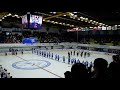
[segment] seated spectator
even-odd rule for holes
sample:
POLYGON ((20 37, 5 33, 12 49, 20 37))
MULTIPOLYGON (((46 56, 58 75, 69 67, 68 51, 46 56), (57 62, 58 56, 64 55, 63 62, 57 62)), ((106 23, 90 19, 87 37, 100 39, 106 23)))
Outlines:
POLYGON ((72 66, 71 71, 71 72, 68 71, 63 74, 65 74, 65 78, 77 79, 84 80, 88 80, 88 73, 85 65, 81 63, 76 63, 72 66))
POLYGON ((70 79, 71 77, 71 72, 70 71, 66 71, 64 74, 64 75, 66 79, 70 79))
POLYGON ((0 69, 2 66, 3 65, 0 65, 0 69))
POLYGON ((11 78, 10 73, 7 73, 7 78, 11 78))
POLYGON ((73 65, 71 69, 71 74, 73 79, 87 80, 88 78, 88 73, 85 65, 81 63, 77 63, 73 65))
POLYGON ((101 58, 98 58, 94 60, 94 67, 93 65, 94 71, 93 70, 94 75, 90 78, 93 80, 109 80, 110 78, 110 76, 108 74, 108 69, 107 71, 108 67, 107 69, 108 63, 105 59, 101 58))
POLYGON ((3 65, 0 65, 0 78, 11 78, 13 77, 9 75, 11 74, 9 72, 8 74, 6 69, 1 66, 3 65))

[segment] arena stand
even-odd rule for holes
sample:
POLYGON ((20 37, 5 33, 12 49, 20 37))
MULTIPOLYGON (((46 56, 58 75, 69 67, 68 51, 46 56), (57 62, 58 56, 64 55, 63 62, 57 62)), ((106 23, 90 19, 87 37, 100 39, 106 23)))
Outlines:
MULTIPOLYGON (((35 32, 34 30, 34 33, 30 31, 23 31, 25 30, 21 31, 17 33, 11 31, 12 32, 8 34, 10 35, 6 35, 6 33, 11 32, 9 31, 5 31, 0 34, 0 43, 19 43, 21 42, 23 38, 34 37, 38 39, 40 43, 54 43, 69 42, 77 42, 77 39, 76 32, 71 32, 67 33, 69 32, 59 33, 53 33, 39 32, 35 32)), ((79 32, 78 41, 81 44, 96 44, 101 45, 116 46, 120 46, 120 39, 118 34, 106 35, 100 35, 102 34, 98 35, 96 34, 94 35, 90 34, 92 35, 87 34, 87 32, 82 33, 84 32, 79 32), (84 33, 86 33, 85 36, 84 33)))

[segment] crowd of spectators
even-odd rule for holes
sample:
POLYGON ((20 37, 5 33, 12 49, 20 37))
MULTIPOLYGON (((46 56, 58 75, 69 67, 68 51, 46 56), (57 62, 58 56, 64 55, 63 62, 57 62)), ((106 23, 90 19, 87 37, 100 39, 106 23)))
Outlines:
POLYGON ((92 35, 90 36, 86 36, 78 38, 80 39, 80 43, 90 44, 91 43, 103 45, 107 45, 109 43, 111 45, 115 46, 120 45, 120 40, 119 36, 115 35, 117 36, 113 35, 107 35, 101 36, 97 35, 93 36, 92 35))
POLYGON ((5 43, 19 43, 20 41, 17 36, 7 36, 4 42, 5 43))
POLYGON ((60 34, 56 33, 47 33, 41 32, 43 33, 37 32, 32 33, 30 32, 22 32, 22 34, 21 35, 17 34, 12 35, 14 34, 7 35, 5 34, 0 34, 0 39, 1 37, 0 43, 21 43, 22 39, 25 38, 34 37, 38 39, 40 41, 38 42, 45 43, 53 43, 68 42, 78 42, 84 44, 94 44, 107 45, 109 43, 111 45, 116 46, 118 45, 119 47, 120 43, 120 39, 119 36, 115 35, 103 35, 105 36, 97 35, 79 35, 78 37, 78 41, 77 38, 76 34, 72 33, 64 33, 60 34))
POLYGON ((9 74, 11 73, 7 73, 9 72, 4 68, 3 69, 2 65, 0 65, 0 78, 11 78, 13 77, 9 74))
POLYGON ((111 62, 108 66, 108 63, 105 59, 101 58, 99 58, 95 59, 93 64, 95 64, 91 67, 86 67, 86 65, 82 63, 76 63, 71 67, 71 71, 66 71, 64 74, 66 79, 73 79, 88 80, 120 80, 120 55, 113 55, 113 62, 111 62), (92 69, 93 66, 93 71, 92 69))

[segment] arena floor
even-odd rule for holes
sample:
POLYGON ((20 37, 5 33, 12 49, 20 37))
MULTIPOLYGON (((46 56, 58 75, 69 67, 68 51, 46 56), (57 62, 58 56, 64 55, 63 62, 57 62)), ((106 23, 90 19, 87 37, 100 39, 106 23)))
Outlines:
MULTIPOLYGON (((6 68, 8 72, 10 72, 13 78, 64 78, 64 72, 66 71, 70 71, 72 65, 68 64, 67 65, 68 51, 75 51, 73 50, 68 49, 70 50, 53 49, 55 50, 45 50, 46 52, 50 52, 54 54, 54 55, 57 54, 60 56, 60 60, 58 61, 53 59, 47 58, 34 54, 31 53, 33 52, 28 52, 28 53, 21 55, 23 54, 13 55, 6 55, 8 56, 2 55, 0 57, 0 65, 1 65, 5 68, 6 68), (61 57, 66 56, 66 63, 64 63, 62 62, 63 58, 61 57)), ((82 62, 83 60, 86 61, 90 62, 97 58, 103 58, 107 60, 109 64, 112 60, 112 54, 108 55, 102 54, 98 54, 94 52, 89 52, 91 53, 90 57, 86 57, 86 58, 80 56, 79 54, 78 58, 76 55, 71 57, 72 58, 76 58, 76 60, 78 59, 82 62)), ((80 49, 79 51, 81 51, 80 49)))

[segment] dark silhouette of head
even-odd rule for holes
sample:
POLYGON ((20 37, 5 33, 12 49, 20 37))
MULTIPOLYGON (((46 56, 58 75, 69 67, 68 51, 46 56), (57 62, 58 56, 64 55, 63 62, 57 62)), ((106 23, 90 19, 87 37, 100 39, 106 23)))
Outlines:
POLYGON ((115 60, 116 62, 116 55, 114 55, 112 57, 114 62, 115 60))
POLYGON ((110 71, 112 75, 116 75, 117 76, 120 72, 120 64, 113 62, 111 62, 109 66, 109 71, 110 71))
POLYGON ((108 63, 105 59, 101 58, 98 58, 94 60, 94 71, 97 72, 103 72, 107 69, 108 63))
POLYGON ((116 58, 119 63, 120 61, 120 55, 116 55, 116 58))
POLYGON ((71 77, 71 72, 70 71, 66 71, 64 74, 64 75, 66 79, 70 79, 71 77))
POLYGON ((99 80, 109 80, 110 78, 108 74, 108 63, 105 59, 101 58, 98 58, 94 60, 94 67, 93 65, 94 71, 94 76, 93 74, 92 79, 99 80))
POLYGON ((120 63, 120 55, 113 55, 112 58, 113 58, 113 62, 118 63, 120 63))
POLYGON ((81 63, 76 63, 72 66, 71 70, 71 74, 73 79, 79 79, 83 80, 87 79, 88 75, 88 73, 85 65, 81 63))

